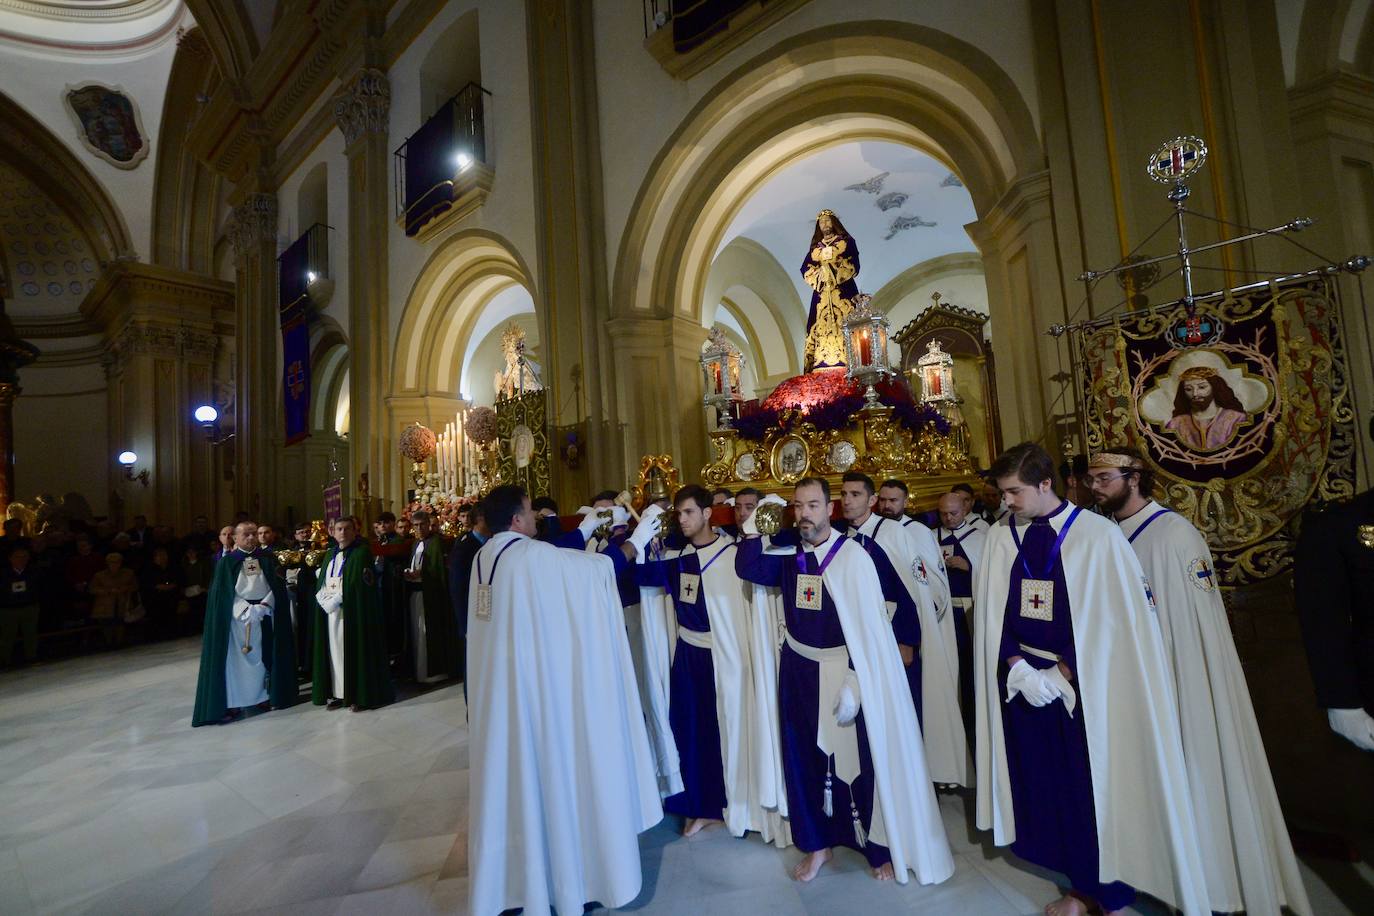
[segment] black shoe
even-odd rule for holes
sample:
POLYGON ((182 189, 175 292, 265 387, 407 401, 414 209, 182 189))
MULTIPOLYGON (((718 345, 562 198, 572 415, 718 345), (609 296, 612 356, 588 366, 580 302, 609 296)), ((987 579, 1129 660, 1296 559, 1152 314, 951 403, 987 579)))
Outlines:
POLYGON ((325 707, 329 710, 337 710, 343 707, 344 704, 342 700, 338 699, 331 699, 325 707))

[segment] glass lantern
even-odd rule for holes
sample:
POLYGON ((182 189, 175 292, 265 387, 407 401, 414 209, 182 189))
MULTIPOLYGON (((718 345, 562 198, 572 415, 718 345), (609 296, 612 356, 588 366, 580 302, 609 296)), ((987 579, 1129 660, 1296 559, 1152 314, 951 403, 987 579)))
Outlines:
POLYGON ((871 309, 871 295, 860 294, 855 297, 853 307, 843 323, 844 344, 848 369, 847 377, 866 385, 865 399, 867 408, 876 407, 879 395, 873 385, 894 373, 888 361, 888 337, 889 323, 884 315, 871 309))
POLYGON ((724 332, 718 328, 712 328, 708 333, 707 345, 700 358, 703 371, 705 393, 703 399, 703 405, 717 408, 721 429, 731 428, 733 406, 743 399, 740 390, 740 377, 745 358, 740 350, 726 338, 724 332))
POLYGON ((921 402, 928 404, 935 404, 957 402, 958 398, 953 375, 954 361, 951 354, 943 350, 941 341, 936 338, 927 342, 927 353, 919 358, 917 363, 921 384, 921 402))

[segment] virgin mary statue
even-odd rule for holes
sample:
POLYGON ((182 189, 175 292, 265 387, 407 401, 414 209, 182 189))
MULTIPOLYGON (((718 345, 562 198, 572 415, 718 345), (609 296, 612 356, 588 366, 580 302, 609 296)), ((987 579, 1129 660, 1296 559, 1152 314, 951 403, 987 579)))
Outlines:
POLYGON ((803 279, 814 290, 808 317, 804 371, 846 365, 842 325, 849 312, 858 289, 855 279, 860 265, 857 245, 832 210, 825 209, 818 214, 810 247, 801 268, 803 279))

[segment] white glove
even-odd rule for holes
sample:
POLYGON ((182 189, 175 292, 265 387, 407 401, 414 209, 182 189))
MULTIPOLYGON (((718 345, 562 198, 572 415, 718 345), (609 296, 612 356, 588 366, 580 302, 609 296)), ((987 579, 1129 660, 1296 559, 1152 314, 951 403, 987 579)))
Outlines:
POLYGON ((638 554, 643 555, 649 542, 658 535, 662 523, 658 515, 642 517, 639 523, 629 537, 629 541, 635 548, 638 554))
POLYGON ((789 503, 777 494, 767 494, 760 500, 759 505, 767 504, 770 503, 779 505, 785 508, 789 503))
POLYGON ((664 508, 655 503, 648 506, 640 516, 640 520, 641 524, 646 521, 656 518, 666 513, 664 508))
POLYGON ((336 612, 341 608, 343 601, 342 592, 332 592, 326 589, 317 593, 317 602, 321 608, 327 614, 332 614, 336 612))
POLYGON ((602 518, 597 514, 598 510, 591 507, 583 506, 578 509, 578 514, 582 515, 583 519, 578 526, 578 530, 585 541, 589 541, 602 522, 602 518))
POLYGON ((1369 751, 1374 751, 1374 719, 1361 708, 1337 709, 1327 709, 1329 724, 1332 730, 1360 748, 1369 751))
POLYGON ((628 509, 623 506, 616 505, 612 507, 612 528, 627 527, 631 517, 628 509))
POLYGON ((740 524, 739 529, 742 536, 758 536, 760 533, 757 527, 756 517, 757 512, 753 513, 740 524))
POLYGON ((1033 706, 1038 708, 1049 704, 1060 697, 1059 688, 1047 679, 1044 674, 1031 666, 1022 658, 1010 669, 1007 680, 1008 696, 1006 702, 1010 702, 1019 692, 1033 706))
POLYGON ((846 676, 835 697, 833 709, 837 724, 842 726, 848 725, 854 721, 859 713, 861 704, 860 690, 856 675, 851 671, 846 676))

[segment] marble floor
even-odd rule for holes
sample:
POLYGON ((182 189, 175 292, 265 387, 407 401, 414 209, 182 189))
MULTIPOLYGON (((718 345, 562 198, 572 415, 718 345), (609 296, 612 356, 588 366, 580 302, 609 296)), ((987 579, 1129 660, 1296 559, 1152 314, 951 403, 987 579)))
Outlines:
MULTIPOLYGON (((188 727, 199 656, 198 641, 185 640, 0 674, 0 913, 190 914, 194 913, 391 914, 467 912, 468 746, 461 686, 435 690, 368 713, 331 712, 305 705, 220 727, 188 727)), ((624 911, 645 914, 990 914, 1032 914, 1055 895, 1053 876, 1025 866, 972 833, 961 796, 945 795, 940 801, 958 866, 953 878, 935 887, 873 882, 858 856, 845 852, 811 885, 798 885, 786 875, 800 853, 767 848, 755 838, 736 840, 715 829, 686 841, 670 820, 641 836, 644 890, 624 911)), ((1317 914, 1352 913, 1310 869, 1303 868, 1317 914)), ((1374 886, 1374 873, 1359 865, 1365 882, 1374 886)))

